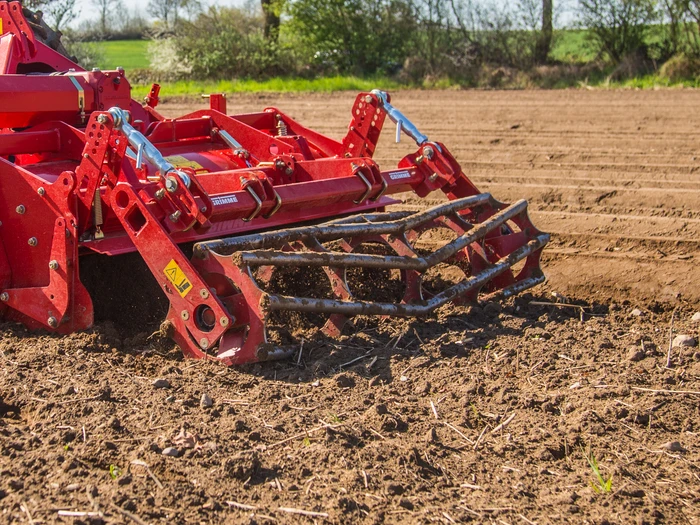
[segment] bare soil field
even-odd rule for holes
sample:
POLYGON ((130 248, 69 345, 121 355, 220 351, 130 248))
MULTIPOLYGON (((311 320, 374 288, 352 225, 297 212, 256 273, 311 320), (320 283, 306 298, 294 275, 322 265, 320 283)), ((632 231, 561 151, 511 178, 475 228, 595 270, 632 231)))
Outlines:
MULTIPOLYGON (((356 319, 353 329, 334 341, 310 332, 294 360, 229 369, 210 363, 183 360, 174 344, 158 336, 153 321, 123 323, 102 319, 91 332, 59 338, 4 324, 0 339, 0 523, 474 523, 513 524, 577 523, 700 524, 700 351, 696 345, 669 348, 671 338, 683 334, 698 339, 700 322, 691 320, 700 307, 700 93, 690 90, 665 91, 399 92, 392 99, 430 138, 447 144, 478 187, 504 201, 528 198, 534 224, 554 235, 542 261, 548 283, 506 303, 443 308, 430 318, 416 320, 356 319), (578 306, 546 306, 556 293, 578 306)), ((231 97, 229 112, 249 112, 276 105, 310 127, 337 138, 344 134, 354 94, 231 97)), ((390 167, 414 148, 407 141, 393 145, 393 131, 388 128, 377 152, 380 165, 390 167)), ((193 104, 169 102, 158 108, 171 117, 192 110, 193 104)), ((429 207, 441 197, 407 198, 401 208, 429 207)))

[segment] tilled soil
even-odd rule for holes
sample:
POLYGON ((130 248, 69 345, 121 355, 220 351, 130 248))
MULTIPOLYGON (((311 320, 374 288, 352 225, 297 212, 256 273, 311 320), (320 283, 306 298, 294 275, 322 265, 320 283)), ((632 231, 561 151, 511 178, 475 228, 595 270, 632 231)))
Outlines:
MULTIPOLYGON (((508 303, 445 308, 423 320, 358 319, 345 336, 332 340, 308 332, 299 352, 289 361, 227 369, 212 363, 185 360, 170 342, 132 325, 103 322, 90 332, 61 337, 30 333, 15 325, 3 325, 0 341, 0 521, 8 523, 324 523, 699 523, 700 515, 700 353, 697 346, 669 347, 670 339, 681 333, 698 339, 700 324, 691 318, 699 308, 700 159, 696 160, 700 99, 695 91, 623 92, 400 92, 393 99, 429 136, 450 146, 478 187, 505 201, 528 198, 534 223, 554 236, 543 263, 549 283, 508 303), (546 306, 553 292, 570 300, 569 306, 546 306)), ((341 137, 354 95, 338 94, 328 96, 230 97, 228 110, 246 112, 274 104, 322 132, 341 137)), ((377 160, 384 166, 412 150, 409 144, 391 145, 388 129, 377 160)), ((163 110, 173 116, 191 107, 165 103, 163 110)), ((403 204, 408 209, 437 201, 437 197, 403 204)))

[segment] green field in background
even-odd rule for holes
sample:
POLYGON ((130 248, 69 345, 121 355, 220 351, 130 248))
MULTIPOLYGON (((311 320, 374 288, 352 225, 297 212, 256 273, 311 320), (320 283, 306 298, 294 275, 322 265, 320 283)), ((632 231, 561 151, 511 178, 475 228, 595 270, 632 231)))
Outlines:
MULTIPOLYGON (((94 44, 99 50, 102 56, 100 65, 101 69, 113 69, 119 66, 123 67, 127 70, 149 68, 148 45, 148 40, 120 40, 118 41, 109 41, 95 42, 94 44)), ((554 60, 569 63, 578 63, 587 62, 594 59, 595 55, 586 45, 586 32, 582 30, 562 30, 556 32, 554 44, 551 55, 554 60)))
POLYGON ((131 70, 135 69, 148 68, 150 64, 147 51, 148 40, 122 40, 120 41, 108 41, 96 42, 95 45, 100 51, 101 57, 100 69, 114 69, 117 67, 123 67, 127 73, 131 70))
MULTIPOLYGON (((361 78, 353 76, 334 76, 311 79, 285 78, 274 78, 262 81, 239 79, 215 81, 193 81, 183 80, 162 85, 162 96, 183 96, 219 92, 229 93, 242 92, 307 92, 364 91, 376 88, 393 89, 402 88, 425 88, 440 89, 459 88, 460 86, 445 79, 426 85, 410 85, 385 77, 361 78)), ((148 47, 149 40, 125 40, 96 42, 91 44, 98 48, 101 58, 100 65, 101 69, 113 69, 119 66, 124 67, 127 73, 135 69, 149 68, 148 47)), ((595 60, 595 55, 587 41, 586 30, 556 30, 551 57, 558 63, 581 64, 595 60)), ((605 77, 587 79, 585 84, 593 87, 614 88, 645 88, 679 86, 698 87, 700 80, 690 79, 680 82, 671 82, 656 75, 648 75, 639 78, 618 82, 609 83, 605 77)), ((149 87, 135 85, 132 90, 137 98, 147 94, 149 87)), ((571 87, 568 83, 557 87, 571 87)))

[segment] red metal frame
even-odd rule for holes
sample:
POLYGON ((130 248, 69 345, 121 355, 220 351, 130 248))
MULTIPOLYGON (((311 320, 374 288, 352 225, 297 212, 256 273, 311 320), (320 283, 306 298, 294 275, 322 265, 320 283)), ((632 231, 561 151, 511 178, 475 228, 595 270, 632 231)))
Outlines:
MULTIPOLYGON (((168 317, 174 338, 188 357, 213 357, 212 348, 219 346, 218 358, 228 364, 260 359, 265 327, 264 295, 242 268, 217 257, 190 261, 177 245, 379 209, 396 201, 388 196, 411 190, 421 196, 440 189, 451 199, 480 194, 442 143, 426 143, 400 161, 397 169, 381 170, 372 158, 386 115, 376 93, 360 93, 355 102, 347 135, 339 142, 306 128, 278 109, 270 107, 256 114, 227 115, 224 95, 211 94, 208 108, 174 119, 163 118, 156 110, 160 88, 154 84, 143 105, 130 98, 130 86, 122 71, 87 72, 36 39, 23 16, 20 3, 0 1, 0 19, 4 33, 0 38, 0 291, 0 315, 29 325, 65 333, 89 327, 93 321, 92 300, 79 279, 79 253, 86 251, 115 255, 138 250, 171 303, 168 317), (147 159, 139 163, 109 108, 120 108, 130 112, 131 123, 171 164, 191 180, 189 187, 182 183, 168 187, 168 175, 147 159), (34 68, 53 70, 56 74, 16 74, 34 68)), ((486 268, 539 233, 526 218, 515 220, 519 233, 494 234, 464 254, 475 268, 486 268)), ((539 271, 539 250, 529 258, 521 275, 501 274, 486 288, 495 290, 513 285, 539 271)), ((474 220, 483 221, 506 205, 491 205, 474 212, 474 220)), ((390 245, 399 255, 410 256, 410 249, 388 237, 374 240, 390 245)), ((404 301, 419 300, 415 276, 404 301)), ((327 324, 328 332, 338 332, 343 320, 335 315, 327 324)), ((462 235, 464 228, 448 221, 442 223, 462 235)), ((346 289, 335 287, 338 297, 348 296, 346 289)))

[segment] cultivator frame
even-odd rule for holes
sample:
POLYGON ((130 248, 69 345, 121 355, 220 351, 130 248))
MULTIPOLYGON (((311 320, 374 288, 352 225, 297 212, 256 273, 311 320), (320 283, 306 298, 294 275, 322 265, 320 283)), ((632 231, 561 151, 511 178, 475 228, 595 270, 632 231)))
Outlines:
POLYGON ((539 266, 540 253, 549 238, 530 223, 525 200, 508 206, 478 191, 443 144, 430 141, 393 105, 386 93, 377 90, 357 95, 347 135, 339 142, 306 128, 274 107, 254 114, 228 115, 224 95, 211 94, 209 108, 170 120, 157 113, 159 88, 155 83, 142 105, 133 100, 123 70, 87 72, 37 38, 19 3, 0 1, 0 19, 6 32, 0 42, 0 315, 32 327, 64 333, 87 328, 93 323, 92 299, 80 280, 80 259, 94 252, 109 255, 138 251, 171 303, 165 326, 187 356, 238 364, 286 356, 289 349, 268 342, 267 320, 274 311, 316 312, 326 315, 325 332, 338 335, 350 315, 421 316, 450 301, 458 303, 520 292, 545 280, 539 266), (265 289, 274 272, 283 267, 322 268, 330 282, 331 297, 294 297, 265 289), (355 299, 346 268, 369 268, 400 272, 405 292, 392 303, 355 299), (372 158, 386 117, 397 125, 397 139, 402 132, 416 141, 417 151, 403 158, 396 169, 382 170, 372 158), (420 213, 385 212, 385 207, 398 202, 388 196, 410 191, 422 197, 440 189, 450 201, 420 213), (439 264, 460 264, 465 278, 428 298, 420 282, 424 273, 439 264), (427 229, 448 228, 456 238, 430 254, 416 248, 416 241, 427 229), (387 255, 357 253, 367 244, 383 246, 387 255), (195 242, 191 260, 178 245, 195 242))

